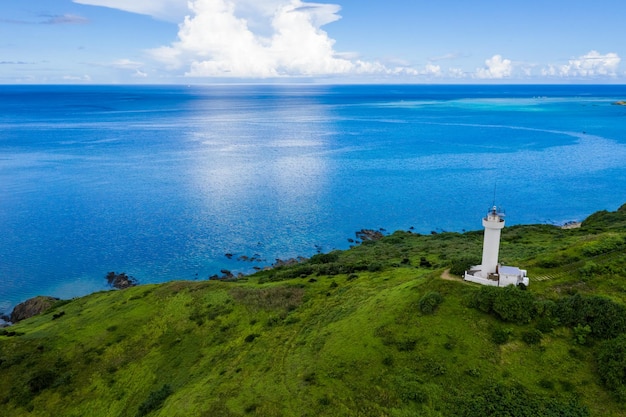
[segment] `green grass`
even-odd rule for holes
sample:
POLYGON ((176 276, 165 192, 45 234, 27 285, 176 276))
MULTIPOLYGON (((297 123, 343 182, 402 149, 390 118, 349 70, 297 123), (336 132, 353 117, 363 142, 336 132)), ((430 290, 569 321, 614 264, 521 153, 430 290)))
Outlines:
MULTIPOLYGON (((59 303, 46 313, 12 326, 15 335, 0 335, 0 415, 13 416, 369 416, 412 416, 499 415, 485 413, 484 404, 506 404, 514 415, 551 415, 555 406, 567 415, 626 416, 626 407, 598 376, 596 359, 601 341, 591 338, 579 344, 572 326, 557 325, 551 332, 537 312, 528 323, 503 322, 496 316, 471 307, 479 286, 456 280, 442 280, 441 274, 465 256, 480 256, 482 236, 479 232, 427 235, 397 232, 380 240, 313 259, 312 263, 259 272, 240 282, 173 282, 99 293, 59 303), (433 313, 423 305, 428 298, 438 301, 433 313), (502 344, 494 343, 494 333, 508 333, 502 344), (531 338, 537 327, 543 328, 539 340, 531 338)), ((513 226, 502 231, 501 261, 528 269, 532 281, 528 291, 535 300, 559 300, 574 294, 603 296, 626 306, 626 211, 623 206, 618 212, 593 214, 579 229, 566 230, 546 225, 513 226)))

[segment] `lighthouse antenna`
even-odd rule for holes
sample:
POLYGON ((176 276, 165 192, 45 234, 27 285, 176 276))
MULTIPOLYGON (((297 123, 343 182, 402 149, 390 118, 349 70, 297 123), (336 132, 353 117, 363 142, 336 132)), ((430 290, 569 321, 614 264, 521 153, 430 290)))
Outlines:
POLYGON ((493 202, 492 207, 495 207, 496 205, 496 197, 497 185, 497 181, 494 181, 494 185, 493 202))

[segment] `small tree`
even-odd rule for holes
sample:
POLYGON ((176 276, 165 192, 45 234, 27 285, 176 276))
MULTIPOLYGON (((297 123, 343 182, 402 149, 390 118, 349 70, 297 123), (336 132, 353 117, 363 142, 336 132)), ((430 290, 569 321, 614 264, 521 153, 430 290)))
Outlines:
POLYGON ((429 292, 422 297, 419 301, 419 307, 420 311, 424 314, 433 314, 441 303, 443 302, 443 297, 437 292, 429 292))

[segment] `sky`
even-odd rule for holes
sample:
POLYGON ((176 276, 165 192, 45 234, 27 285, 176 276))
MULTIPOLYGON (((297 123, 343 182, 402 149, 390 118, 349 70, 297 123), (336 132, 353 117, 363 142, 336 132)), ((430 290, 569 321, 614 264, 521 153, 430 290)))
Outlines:
POLYGON ((299 0, 0 0, 0 84, 179 84, 242 82, 267 83, 571 83, 626 83, 626 33, 623 29, 626 6, 625 0, 388 0, 338 0, 331 2, 310 2, 299 0))

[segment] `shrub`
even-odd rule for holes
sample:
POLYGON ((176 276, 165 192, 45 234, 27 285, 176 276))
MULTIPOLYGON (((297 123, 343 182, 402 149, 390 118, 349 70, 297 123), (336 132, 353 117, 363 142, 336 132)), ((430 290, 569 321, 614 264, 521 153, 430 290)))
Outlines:
POLYGON ((471 306, 485 312, 494 314, 503 321, 521 324, 525 324, 530 322, 536 310, 535 305, 535 299, 533 295, 527 291, 523 291, 514 286, 509 286, 504 288, 484 286, 474 295, 471 306))
POLYGON ((253 334, 249 334, 249 335, 245 337, 244 341, 248 343, 249 343, 253 342, 256 338, 260 336, 260 334, 256 334, 257 333, 253 334))
POLYGON ((495 344, 500 345, 507 343, 512 332, 510 329, 498 328, 492 332, 492 340, 495 344))
POLYGON ((601 340, 608 340, 626 332, 626 307, 607 298, 596 296, 583 296, 578 294, 571 296, 562 298, 557 303, 555 314, 562 324, 571 327, 578 325, 588 325, 591 329, 590 335, 595 338, 601 340))
POLYGON ((584 345, 587 343, 587 338, 590 333, 591 333, 591 329, 589 325, 585 325, 579 324, 572 329, 574 336, 574 338, 577 344, 584 345))
POLYGON ((394 360, 393 356, 385 356, 382 361, 383 365, 390 367, 394 365, 394 360))
POLYGON ((44 370, 41 370, 34 373, 28 382, 28 387, 32 393, 36 394, 54 385, 59 375, 53 370, 48 369, 44 370))
POLYGON ((626 335, 623 334, 616 338, 602 343, 598 351, 597 357, 598 371, 603 384, 617 396, 620 401, 626 401, 626 335))
POLYGON ((382 270, 383 269, 383 265, 381 263, 375 262, 373 262, 368 265, 367 270, 370 272, 378 272, 382 270))
POLYGON ((484 386, 480 391, 480 395, 469 394, 463 395, 458 398, 454 415, 462 417, 490 417, 513 416, 532 416, 589 417, 590 413, 586 407, 579 405, 576 401, 564 402, 551 398, 547 398, 533 394, 521 385, 515 384, 510 386, 499 383, 492 383, 484 386))
POLYGON ((454 275, 460 276, 464 275, 465 271, 469 270, 470 267, 480 264, 481 260, 474 256, 465 256, 465 257, 454 259, 450 264, 450 268, 449 272, 454 275))
POLYGON ((309 261, 309 263, 314 264, 325 264, 337 262, 339 258, 339 252, 329 252, 331 253, 323 254, 317 254, 311 257, 309 261))
POLYGON ((533 330, 526 331, 522 333, 522 339, 526 344, 531 345, 538 344, 540 343, 542 338, 542 334, 539 330, 535 329, 531 329, 533 330))
POLYGON ((428 399, 428 395, 421 386, 421 385, 418 381, 402 381, 398 383, 397 390, 398 395, 403 402, 414 402, 420 404, 425 403, 428 399))
POLYGON ((411 351, 415 350, 417 344, 417 340, 412 338, 407 338, 397 341, 396 342, 396 346, 398 350, 398 351, 403 352, 411 351))
POLYGON ((139 417, 144 416, 155 410, 159 409, 165 401, 173 392, 171 388, 168 384, 164 384, 162 388, 156 391, 151 392, 147 399, 140 405, 138 411, 137 416, 139 417))
POLYGON ((443 297, 437 292, 429 292, 422 297, 419 301, 419 307, 420 311, 424 314, 433 314, 441 303, 443 302, 443 297))
POLYGON ((557 324, 555 320, 547 317, 543 317, 538 320, 535 328, 543 333, 550 333, 555 329, 557 324))

